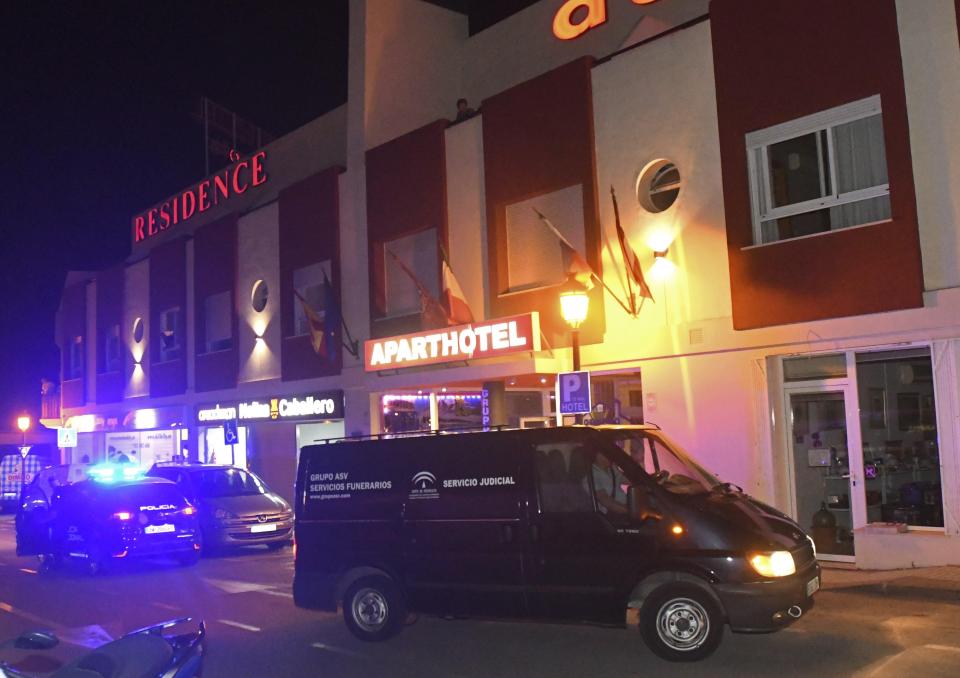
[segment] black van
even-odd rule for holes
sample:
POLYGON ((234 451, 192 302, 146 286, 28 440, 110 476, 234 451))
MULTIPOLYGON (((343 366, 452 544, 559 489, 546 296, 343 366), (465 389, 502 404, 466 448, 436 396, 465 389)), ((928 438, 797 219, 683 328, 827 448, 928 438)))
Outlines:
POLYGON ((615 625, 638 624, 645 642, 658 656, 675 661, 694 661, 709 655, 719 644, 725 623, 735 632, 769 632, 784 627, 810 609, 821 579, 812 540, 788 517, 714 477, 654 426, 576 427, 430 435, 380 440, 349 440, 306 447, 301 451, 296 488, 294 600, 299 607, 333 610, 341 603, 346 626, 361 640, 382 640, 398 632, 409 611, 446 615, 574 620, 615 625))

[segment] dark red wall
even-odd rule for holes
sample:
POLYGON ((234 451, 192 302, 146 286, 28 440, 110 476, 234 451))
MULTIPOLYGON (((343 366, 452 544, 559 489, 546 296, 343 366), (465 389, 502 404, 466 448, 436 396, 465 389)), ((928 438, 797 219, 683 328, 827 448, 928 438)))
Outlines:
POLYGON ((366 152, 367 217, 369 253, 371 337, 381 337, 422 330, 419 314, 385 319, 384 270, 384 242, 436 227, 440 242, 447 246, 445 131, 449 121, 438 120, 366 152))
POLYGON ((279 197, 279 245, 281 292, 282 362, 282 379, 287 381, 339 374, 342 367, 341 328, 337 326, 332 343, 336 348, 326 360, 313 350, 309 336, 293 337, 294 325, 294 298, 293 273, 296 269, 329 259, 331 263, 332 284, 339 298, 343 299, 340 288, 339 221, 339 177, 343 170, 339 167, 332 167, 288 187, 282 190, 279 197))
MULTIPOLYGON (((601 242, 597 199, 591 76, 592 58, 581 58, 496 95, 483 102, 483 134, 488 230, 491 315, 498 317, 539 310, 543 332, 553 346, 569 344, 569 329, 560 316, 558 290, 552 287, 499 296, 508 289, 506 211, 507 205, 578 184, 583 184, 583 219, 587 252, 582 253, 596 273, 601 274, 600 250, 601 242)), ((598 285, 591 294, 590 315, 581 332, 582 341, 589 344, 602 341, 604 326, 603 296, 598 285)))
POLYGON ((179 238, 151 249, 149 272, 150 326, 149 347, 151 363, 150 378, 150 397, 160 397, 181 394, 186 391, 186 358, 188 350, 186 327, 188 322, 186 299, 187 273, 186 265, 186 239, 179 238), (181 350, 179 359, 160 363, 160 334, 161 336, 160 313, 172 307, 179 307, 181 311, 182 334, 180 340, 181 350))
POLYGON ((711 10, 726 226, 728 239, 734 328, 743 329, 922 306, 923 281, 904 87, 894 0, 769 0, 746 4, 739 0, 713 0, 711 10), (881 96, 891 196, 892 222, 743 250, 753 243, 750 195, 745 145, 745 134, 876 94, 881 96))
MULTIPOLYGON (((69 362, 70 347, 76 336, 82 336, 85 345, 88 340, 86 329, 86 283, 78 283, 65 288, 62 296, 61 335, 61 376, 66 379, 69 362)), ((89 375, 89 367, 86 363, 86 344, 84 350, 84 364, 83 377, 76 379, 63 381, 61 389, 61 402, 63 407, 80 407, 84 405, 86 400, 86 380, 89 375)))
POLYGON ((236 387, 238 366, 238 323, 235 301, 237 257, 237 216, 232 214, 199 228, 194 234, 194 311, 195 333, 195 388, 197 392, 236 387), (206 354, 204 301, 208 296, 222 292, 231 292, 231 321, 233 341, 231 348, 206 354))
POLYGON ((97 274, 96 283, 96 353, 97 357, 96 398, 97 403, 110 403, 119 402, 123 399, 124 376, 124 366, 128 360, 122 320, 123 316, 124 274, 125 266, 121 264, 97 274), (106 346, 108 334, 116 325, 120 325, 120 337, 121 359, 118 370, 106 373, 106 346))

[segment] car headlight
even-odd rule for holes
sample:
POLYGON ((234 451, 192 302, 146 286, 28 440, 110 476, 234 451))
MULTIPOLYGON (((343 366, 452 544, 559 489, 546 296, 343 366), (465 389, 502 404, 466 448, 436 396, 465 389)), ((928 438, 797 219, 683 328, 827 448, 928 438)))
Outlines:
POLYGON ((772 578, 789 576, 796 572, 796 567, 792 554, 787 551, 776 551, 772 552, 752 554, 748 559, 751 565, 757 573, 765 577, 772 577, 772 578))
POLYGON ((235 518, 234 514, 222 508, 217 508, 214 514, 215 519, 220 521, 229 520, 235 518))

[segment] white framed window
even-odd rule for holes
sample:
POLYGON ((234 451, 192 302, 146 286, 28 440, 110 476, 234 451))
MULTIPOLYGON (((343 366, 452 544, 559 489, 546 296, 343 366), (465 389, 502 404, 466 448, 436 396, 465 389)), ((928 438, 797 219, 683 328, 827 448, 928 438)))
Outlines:
POLYGON ((180 307, 174 307, 160 313, 160 363, 179 359, 181 355, 181 334, 182 330, 181 311, 180 307))
POLYGON ((301 296, 321 320, 325 317, 326 298, 324 285, 325 277, 329 280, 331 275, 331 263, 329 259, 296 269, 293 273, 293 285, 295 293, 292 300, 294 312, 294 331, 293 336, 301 336, 310 334, 310 326, 301 296))
POLYGON ((758 245, 889 220, 891 214, 880 96, 868 98, 748 134, 746 138, 753 216, 754 244, 758 245))
POLYGON ((206 353, 230 349, 233 345, 232 326, 232 296, 230 291, 225 291, 205 297, 204 302, 204 341, 206 353))
POLYGON ((401 237, 384 243, 384 292, 386 317, 395 317, 418 313, 421 309, 420 296, 416 285, 403 267, 404 265, 434 298, 439 297, 439 258, 436 228, 431 228, 401 237), (398 264, 391 253, 397 257, 403 265, 398 264))
POLYGON ((104 355, 104 363, 102 371, 105 373, 118 372, 121 368, 121 355, 120 328, 119 324, 115 324, 108 329, 105 336, 104 355))

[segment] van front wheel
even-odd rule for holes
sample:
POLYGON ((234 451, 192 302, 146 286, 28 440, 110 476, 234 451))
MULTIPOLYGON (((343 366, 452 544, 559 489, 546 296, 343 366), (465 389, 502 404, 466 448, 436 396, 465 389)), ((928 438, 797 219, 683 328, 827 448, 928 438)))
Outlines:
POLYGON ((383 641, 398 633, 407 615, 406 608, 401 593, 395 583, 385 576, 375 575, 361 578, 347 589, 343 602, 343 613, 346 626, 359 639, 365 641, 383 641))
POLYGON ((693 584, 676 583, 663 586, 653 591, 644 602, 640 614, 640 632, 646 644, 658 656, 669 661, 682 662, 698 661, 707 657, 719 646, 723 632, 723 617, 718 607, 708 594, 693 584))

